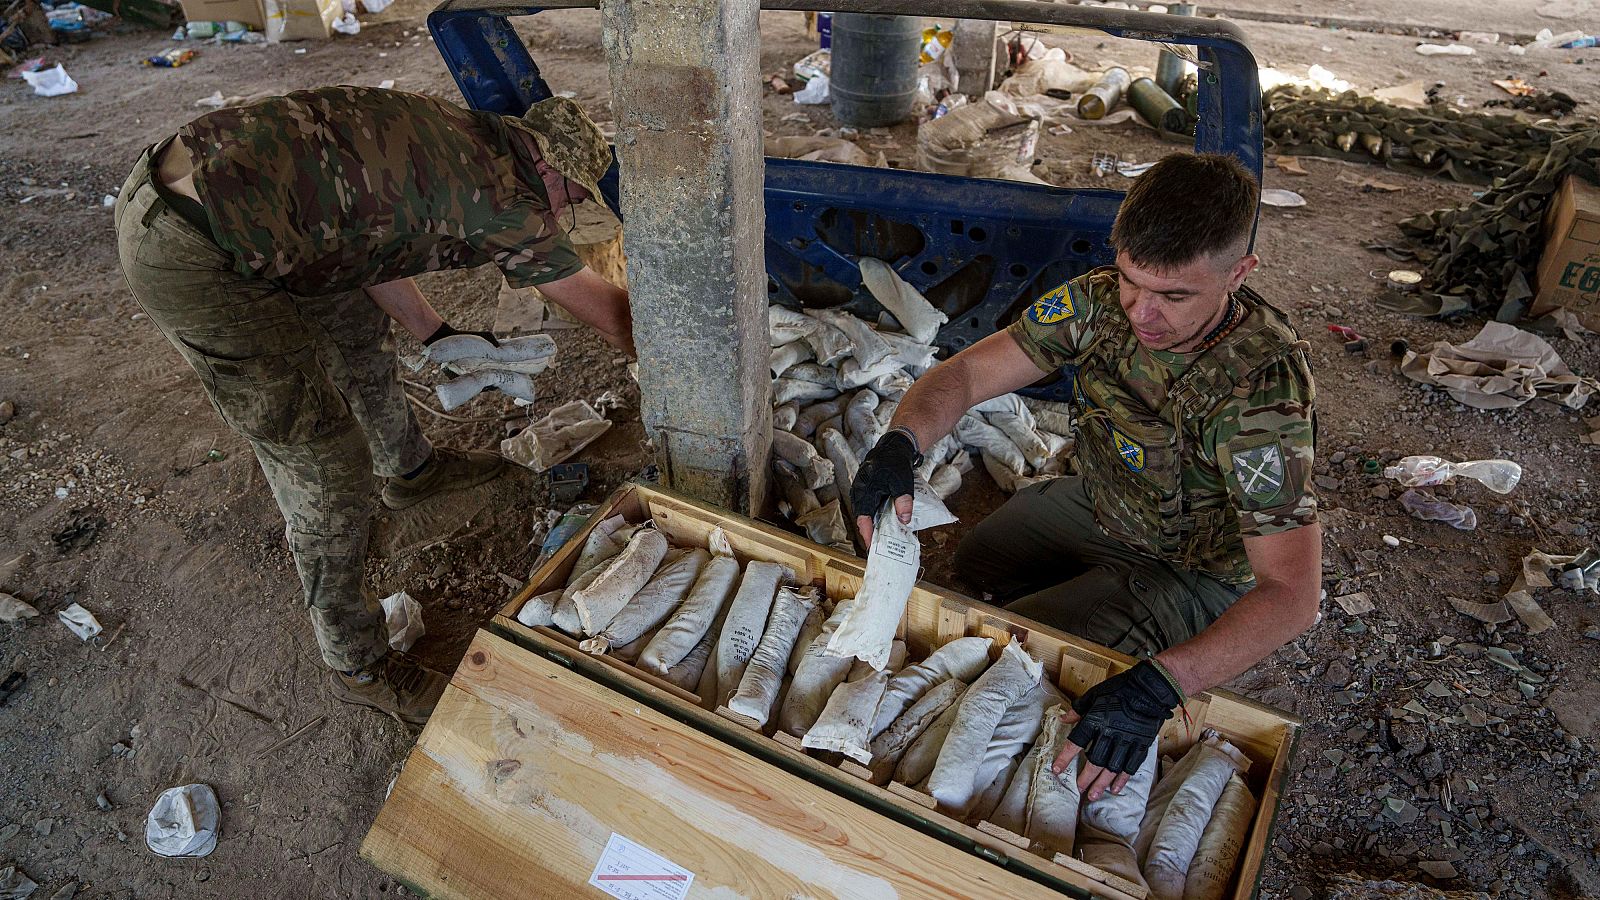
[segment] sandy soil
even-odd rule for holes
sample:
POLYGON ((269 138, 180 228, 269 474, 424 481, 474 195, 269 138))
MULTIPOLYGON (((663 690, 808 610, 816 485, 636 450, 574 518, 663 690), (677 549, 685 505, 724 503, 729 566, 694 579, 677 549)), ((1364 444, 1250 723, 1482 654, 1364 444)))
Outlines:
MULTIPOLYGON (((386 717, 342 707, 328 697, 278 516, 248 448, 215 418, 193 378, 137 310, 117 271, 105 194, 114 194, 139 150, 195 115, 199 98, 393 79, 398 88, 456 98, 454 84, 420 27, 428 4, 403 0, 354 36, 317 44, 202 48, 201 58, 177 71, 139 67, 137 60, 172 45, 164 35, 130 31, 51 51, 83 86, 77 95, 41 100, 15 80, 0 86, 0 311, 0 395, 20 410, 0 431, 0 562, 22 552, 32 559, 3 586, 45 613, 27 626, 0 626, 0 673, 25 672, 27 681, 0 711, 0 863, 17 862, 52 897, 72 883, 92 897, 366 897, 400 890, 355 853, 413 736, 386 717), (215 786, 225 808, 222 841, 206 860, 159 861, 142 846, 142 818, 161 789, 196 780, 215 786), (108 629, 97 646, 78 642, 53 617, 72 601, 92 609, 108 629)), ((1479 325, 1398 318, 1372 305, 1387 259, 1360 247, 1405 215, 1469 199, 1469 187, 1311 159, 1304 178, 1269 169, 1265 184, 1300 191, 1308 207, 1263 210, 1255 288, 1289 310, 1311 345, 1321 393, 1322 487, 1330 595, 1360 586, 1378 606, 1357 621, 1329 601, 1320 625, 1232 686, 1308 720, 1263 884, 1270 896, 1316 896, 1334 871, 1420 880, 1418 863, 1450 862, 1460 874, 1432 882, 1517 896, 1600 896, 1595 771, 1598 642, 1579 637, 1600 618, 1594 598, 1552 589, 1539 595, 1558 627, 1535 637, 1513 624, 1493 631, 1451 611, 1443 598, 1494 599, 1530 547, 1570 553, 1595 541, 1597 449, 1579 445, 1580 418, 1547 402, 1496 415, 1470 410, 1398 377, 1385 351, 1391 339, 1464 341, 1479 325), (1480 529, 1466 534, 1408 518, 1358 461, 1427 451, 1458 459, 1505 455, 1524 464, 1525 482, 1506 500, 1469 486, 1456 493, 1479 509, 1480 529), (1375 339, 1367 355, 1348 355, 1322 324, 1344 322, 1375 339), (1482 654, 1500 646, 1529 666, 1521 681, 1482 654), (1398 193, 1363 193, 1349 174, 1400 184, 1398 193), (1391 551, 1382 534, 1408 541, 1391 551)), ((380 594, 406 588, 424 604, 429 630, 416 652, 447 669, 508 592, 501 576, 524 577, 549 506, 540 478, 519 475, 449 504, 430 504, 382 521, 368 573, 380 594)), ((1595 50, 1517 57, 1489 46, 1470 59, 1416 56, 1409 37, 1246 22, 1263 65, 1321 64, 1368 88, 1422 77, 1475 105, 1497 94, 1488 79, 1512 73, 1595 98, 1595 50)), ((648 465, 634 387, 614 353, 590 335, 560 331, 563 365, 539 379, 549 402, 619 390, 627 401, 616 427, 581 456, 593 467, 595 499, 648 465)), ((594 11, 566 11, 518 23, 548 79, 609 121, 608 88, 594 11)), ((1096 148, 1154 160, 1167 148, 1133 125, 1046 138, 1039 153, 1064 181, 1080 181, 1096 148)), ((487 326, 499 281, 492 270, 431 275, 423 286, 456 325, 487 326)), ((492 447, 511 406, 487 399, 463 410, 474 424, 421 420, 438 442, 492 447)), ((795 14, 768 14, 763 23, 763 71, 780 72, 810 48, 795 14)), ((808 134, 835 126, 829 112, 766 95, 767 126, 775 134, 808 134)), ((1080 37, 1059 40, 1081 61, 1154 62, 1147 47, 1080 37)), ((1448 28, 1540 4, 1451 3, 1414 6, 1409 21, 1438 6, 1448 28)), ((981 477, 956 496, 956 511, 974 522, 1000 499, 981 477)), ((1577 372, 1600 373, 1600 345, 1555 337, 1553 344, 1577 372)), ((862 139, 900 165, 912 160, 913 126, 862 139)), ((1344 2, 1337 12, 1375 18, 1374 5, 1344 2)), ((935 580, 948 580, 941 553, 928 553, 935 580)))

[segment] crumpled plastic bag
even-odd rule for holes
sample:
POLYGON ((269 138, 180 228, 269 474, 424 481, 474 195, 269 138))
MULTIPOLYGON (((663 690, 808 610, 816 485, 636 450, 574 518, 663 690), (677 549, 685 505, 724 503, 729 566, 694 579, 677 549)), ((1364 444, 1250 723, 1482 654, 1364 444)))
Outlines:
POLYGON ((74 635, 85 641, 89 640, 102 632, 103 628, 92 613, 76 602, 58 612, 58 619, 71 630, 74 635))
POLYGON ((500 442, 501 456, 538 472, 542 472, 574 455, 610 429, 612 423, 583 400, 576 400, 555 409, 517 434, 500 442))
POLYGON ((408 651, 420 637, 426 634, 420 604, 404 590, 383 598, 380 602, 385 612, 385 620, 388 632, 388 643, 392 649, 402 652, 408 651))
POLYGON ((58 64, 52 68, 39 71, 25 72, 21 73, 23 79, 33 88, 36 95, 46 97, 58 96, 77 92, 79 84, 68 75, 62 65, 58 64))
POLYGON ((1473 339, 1457 346, 1440 340, 1424 352, 1408 351, 1400 367, 1403 374, 1418 382, 1441 386, 1457 401, 1476 408, 1499 409, 1516 407, 1543 395, 1571 409, 1581 409, 1600 387, 1600 381, 1572 373, 1550 344, 1538 336, 1505 323, 1489 321, 1473 339))
POLYGON ((207 785, 195 783, 169 789, 160 795, 147 817, 146 832, 147 845, 153 852, 166 857, 203 857, 215 850, 220 822, 220 808, 214 790, 207 785))
POLYGON ((37 889, 38 885, 17 867, 12 864, 0 869, 0 900, 25 900, 37 889))
POLYGON ((824 74, 816 74, 809 79, 801 90, 794 93, 794 99, 796 103, 804 105, 819 105, 826 104, 831 102, 829 77, 824 74))
POLYGON ((1001 178, 1034 183, 1045 183, 1031 173, 1041 120, 1039 115, 1021 110, 1011 98, 997 91, 989 91, 980 101, 961 106, 943 116, 919 125, 917 137, 917 168, 936 173, 984 178, 1001 178))

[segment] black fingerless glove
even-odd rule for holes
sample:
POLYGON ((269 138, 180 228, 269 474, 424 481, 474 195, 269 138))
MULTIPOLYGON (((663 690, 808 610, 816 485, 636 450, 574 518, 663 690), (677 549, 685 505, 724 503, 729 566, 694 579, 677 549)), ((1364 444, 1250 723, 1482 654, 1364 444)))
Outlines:
POLYGON ((443 338, 460 334, 469 334, 479 336, 485 339, 493 346, 499 346, 499 342, 491 331, 458 331, 447 323, 442 323, 437 329, 423 341, 425 347, 443 338))
POLYGON ((1183 699, 1154 661, 1143 660, 1125 672, 1108 678, 1088 690, 1072 705, 1081 718, 1067 739, 1083 749, 1088 762, 1113 772, 1134 774, 1143 762, 1163 723, 1169 718, 1183 699))
POLYGON ((875 517, 884 504, 902 496, 912 494, 914 489, 914 470, 923 460, 910 437, 901 431, 895 430, 884 434, 862 461, 851 489, 851 509, 858 516, 875 517))

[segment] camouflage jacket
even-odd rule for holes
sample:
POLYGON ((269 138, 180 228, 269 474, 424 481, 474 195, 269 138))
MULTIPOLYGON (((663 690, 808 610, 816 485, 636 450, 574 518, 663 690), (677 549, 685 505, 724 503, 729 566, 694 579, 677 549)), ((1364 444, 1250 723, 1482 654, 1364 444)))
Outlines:
POLYGON ((196 188, 219 246, 234 255, 239 273, 267 279, 298 295, 316 296, 378 284, 428 271, 470 267, 493 261, 516 287, 552 281, 578 272, 583 265, 553 216, 533 157, 511 135, 518 121, 414 94, 366 87, 338 86, 297 92, 207 114, 179 130, 177 137, 194 159, 196 188))
POLYGON ((1076 278, 1043 295, 1009 330, 1022 349, 1044 371, 1073 365, 1077 464, 1094 502, 1097 521, 1106 532, 1141 552, 1231 583, 1246 583, 1254 578, 1241 538, 1267 535, 1315 523, 1317 504, 1311 481, 1314 458, 1313 409, 1315 390, 1303 344, 1282 314, 1248 290, 1235 295, 1246 308, 1242 319, 1218 344, 1204 351, 1185 353, 1149 350, 1138 342, 1119 303, 1118 275, 1108 266, 1076 278))

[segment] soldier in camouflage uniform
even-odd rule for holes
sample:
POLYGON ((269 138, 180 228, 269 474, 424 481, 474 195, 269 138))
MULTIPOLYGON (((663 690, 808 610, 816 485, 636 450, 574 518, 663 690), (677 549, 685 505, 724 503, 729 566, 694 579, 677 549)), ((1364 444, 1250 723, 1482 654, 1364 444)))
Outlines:
MULTIPOLYGON (((1078 783, 1093 796, 1120 787, 1142 762, 1161 725, 1185 696, 1233 678, 1309 627, 1317 617, 1321 568, 1317 502, 1312 490, 1314 387, 1303 345, 1283 314, 1242 285, 1259 260, 1248 251, 1260 193, 1253 178, 1231 157, 1181 154, 1164 159, 1133 183, 1111 232, 1117 263, 1069 280, 1038 299, 1017 322, 930 371, 904 396, 888 432, 862 463, 852 494, 854 510, 877 510, 892 498, 902 521, 909 521, 913 465, 971 406, 1063 370, 1073 379, 1076 474, 1024 488, 974 530, 956 551, 960 577, 1030 618, 1146 659, 1086 692, 1066 716, 1073 729, 1056 771, 1086 749, 1078 783)), ((870 541, 871 519, 857 520, 870 541)))
POLYGON ((400 386, 390 330, 391 318, 426 343, 457 332, 434 311, 411 279, 417 273, 494 263, 514 287, 533 285, 629 354, 633 352, 627 294, 586 268, 558 224, 566 208, 593 196, 613 156, 597 128, 571 100, 549 99, 517 118, 467 110, 426 96, 343 85, 294 93, 204 115, 140 156, 114 207, 120 258, 131 291, 149 317, 197 374, 221 418, 251 443, 283 516, 311 620, 336 696, 419 724, 432 711, 447 678, 388 648, 384 614, 361 578, 371 525, 373 475, 387 478, 381 500, 399 510, 445 492, 481 484, 504 469, 498 455, 433 448, 423 434, 400 386))

